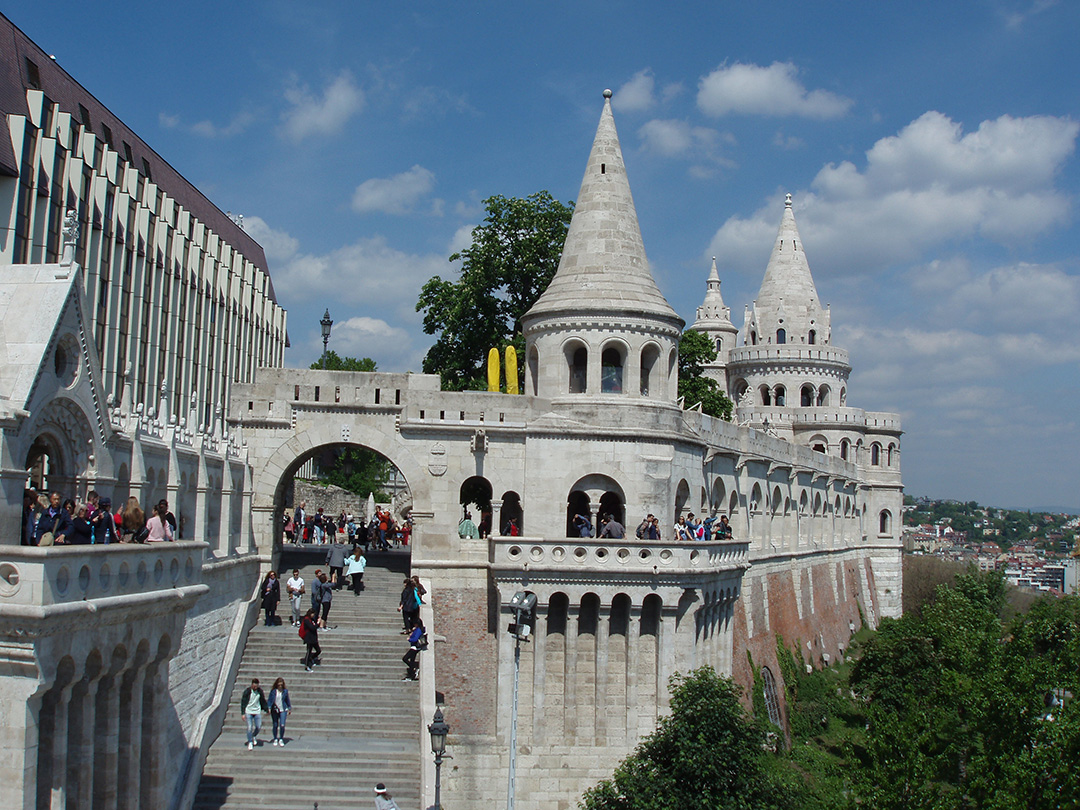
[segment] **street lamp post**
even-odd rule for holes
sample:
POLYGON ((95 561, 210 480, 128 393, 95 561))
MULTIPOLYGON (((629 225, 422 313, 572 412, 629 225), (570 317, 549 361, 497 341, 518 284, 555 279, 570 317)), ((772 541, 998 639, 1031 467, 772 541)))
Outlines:
POLYGON ((428 727, 431 740, 431 748, 434 755, 434 760, 436 768, 435 781, 435 795, 434 810, 441 810, 440 790, 441 786, 441 766, 445 753, 446 740, 450 727, 445 723, 441 709, 437 708, 433 717, 433 721, 428 727))
POLYGON ((322 358, 322 367, 324 371, 326 367, 327 347, 331 333, 331 329, 333 322, 330 316, 327 308, 320 322, 324 347, 322 358))
POLYGON ((522 642, 528 642, 535 622, 534 611, 537 600, 535 595, 528 591, 518 591, 511 599, 510 606, 514 613, 514 622, 509 625, 508 632, 515 638, 514 661, 514 670, 510 740, 507 810, 513 810, 515 794, 516 750, 519 681, 520 665, 520 647, 522 642))

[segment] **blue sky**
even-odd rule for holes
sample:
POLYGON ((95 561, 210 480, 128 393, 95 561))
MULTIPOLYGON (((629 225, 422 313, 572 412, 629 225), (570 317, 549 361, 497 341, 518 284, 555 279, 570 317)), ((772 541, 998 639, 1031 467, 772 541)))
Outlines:
POLYGON ((885 3, 474 3, 264 2, 107 5, 40 0, 8 6, 5 13, 221 208, 245 215, 245 226, 265 247, 280 302, 289 310, 289 366, 307 365, 321 350, 318 320, 328 306, 335 321, 332 345, 339 353, 373 356, 383 370, 417 370, 429 342, 414 307, 420 285, 434 273, 454 274, 446 256, 466 244, 488 195, 526 195, 544 188, 566 202, 576 196, 607 86, 615 91, 614 110, 650 264, 664 294, 689 323, 703 296, 710 257, 715 255, 736 326, 758 289, 781 215, 784 194, 789 191, 820 297, 833 308, 833 342, 852 352, 851 406, 900 412, 904 421, 903 464, 907 492, 1008 506, 1080 506, 1080 233, 1076 220, 1080 4, 1050 0, 885 3))

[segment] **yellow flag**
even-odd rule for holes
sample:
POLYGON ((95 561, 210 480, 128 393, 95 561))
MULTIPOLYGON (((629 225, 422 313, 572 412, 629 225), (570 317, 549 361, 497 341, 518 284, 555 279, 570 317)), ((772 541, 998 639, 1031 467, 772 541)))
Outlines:
POLYGON ((510 394, 519 394, 518 371, 518 367, 515 347, 511 345, 506 347, 505 354, 506 382, 506 391, 510 394))
POLYGON ((500 358, 498 350, 494 347, 490 349, 488 356, 488 367, 487 371, 488 383, 488 392, 498 392, 500 389, 500 358))

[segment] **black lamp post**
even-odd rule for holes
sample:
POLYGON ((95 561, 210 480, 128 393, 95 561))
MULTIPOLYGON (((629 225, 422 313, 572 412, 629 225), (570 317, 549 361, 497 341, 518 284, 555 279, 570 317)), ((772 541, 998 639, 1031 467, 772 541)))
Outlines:
POLYGON ((434 755, 434 760, 436 768, 435 781, 435 799, 434 806, 435 810, 441 810, 440 791, 441 764, 444 757, 446 740, 450 727, 445 723, 441 709, 436 708, 432 723, 428 727, 431 740, 431 748, 434 755))
POLYGON ((325 371, 327 352, 327 346, 331 333, 331 329, 333 322, 330 316, 327 308, 320 322, 324 346, 324 350, 322 358, 322 367, 325 371))

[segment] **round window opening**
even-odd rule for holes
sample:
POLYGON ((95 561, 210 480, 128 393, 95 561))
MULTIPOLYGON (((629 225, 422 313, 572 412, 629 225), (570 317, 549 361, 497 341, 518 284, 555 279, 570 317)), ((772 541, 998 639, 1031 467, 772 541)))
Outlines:
POLYGON ((74 384, 78 376, 78 344, 71 335, 65 335, 58 343, 54 352, 54 371, 61 385, 67 388, 74 384))

